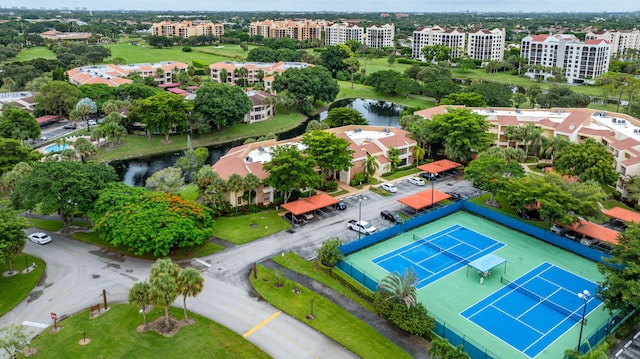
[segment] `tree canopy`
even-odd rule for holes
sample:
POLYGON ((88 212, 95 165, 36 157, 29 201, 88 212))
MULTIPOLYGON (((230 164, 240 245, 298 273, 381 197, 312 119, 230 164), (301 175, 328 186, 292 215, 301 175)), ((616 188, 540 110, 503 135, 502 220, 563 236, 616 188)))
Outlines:
POLYGON ((7 138, 11 138, 17 140, 38 139, 40 136, 41 130, 35 118, 28 111, 9 105, 5 105, 2 110, 2 116, 0 116, 0 137, 7 138))
POLYGON ((279 92, 286 91, 300 103, 308 100, 330 102, 334 101, 340 89, 336 80, 331 77, 331 73, 323 65, 303 68, 291 68, 276 77, 273 83, 273 89, 279 92))
POLYGON ((512 107, 512 92, 510 88, 504 85, 498 84, 497 83, 483 82, 484 83, 474 84, 467 88, 466 92, 472 92, 481 94, 488 106, 501 107, 512 107))
POLYGON ((24 231, 28 226, 26 219, 19 217, 17 212, 6 208, 0 208, 0 263, 9 262, 9 272, 13 271, 11 257, 12 256, 20 253, 25 246, 27 237, 24 231))
POLYGON ((263 169, 270 173, 264 182, 284 194, 284 202, 286 203, 294 190, 297 190, 316 187, 322 183, 322 178, 315 172, 316 163, 312 156, 303 154, 295 145, 282 145, 271 148, 271 160, 263 165, 263 169))
POLYGON ((186 201, 179 195, 161 192, 152 192, 139 188, 130 187, 120 183, 114 183, 100 192, 92 217, 96 223, 95 229, 100 234, 100 238, 115 245, 122 245, 137 255, 151 253, 155 256, 166 256, 173 250, 180 248, 188 248, 202 244, 213 234, 213 216, 211 210, 199 204, 190 201, 186 201))
POLYGON ((27 146, 24 146, 20 141, 6 138, 0 138, 0 175, 14 168, 12 167, 21 162, 27 162, 29 163, 34 162, 40 159, 42 155, 37 151, 27 146))
POLYGON ((563 107, 567 108, 580 107, 586 107, 590 102, 590 98, 588 95, 576 93, 567 86, 563 85, 551 85, 551 87, 545 92, 540 93, 535 99, 538 104, 542 107, 548 108, 555 107, 563 107))
POLYGON ((618 176, 614 166, 614 157, 604 145, 591 138, 588 138, 579 144, 570 143, 557 152, 553 162, 554 170, 564 175, 576 176, 582 181, 594 180, 604 185, 611 185, 617 180, 618 176))
POLYGON ((187 121, 190 116, 193 109, 193 103, 184 99, 182 96, 166 92, 161 92, 149 97, 138 100, 131 106, 128 117, 136 121, 144 123, 149 133, 158 132, 165 135, 165 143, 169 143, 169 134, 173 129, 182 130, 186 128, 187 121))
POLYGON ((353 150, 349 149, 350 143, 346 139, 338 137, 333 133, 317 130, 316 131, 308 132, 303 135, 301 142, 308 147, 304 151, 312 156, 315 160, 317 165, 326 177, 337 171, 347 171, 352 165, 352 158, 353 150))
POLYGON ((471 161, 465 169, 464 174, 465 179, 472 181, 474 186, 491 193, 490 201, 492 201, 495 194, 504 189, 507 181, 510 178, 523 176, 525 172, 521 165, 515 160, 507 160, 503 157, 490 154, 486 152, 481 152, 475 160, 471 161))
POLYGON ((227 126, 242 122, 245 116, 251 109, 253 105, 251 101, 241 88, 227 84, 223 84, 208 82, 202 85, 196 92, 196 97, 194 101, 194 110, 203 117, 206 122, 215 127, 220 131, 227 126))
POLYGON ((61 117, 63 117, 69 114, 81 97, 80 91, 74 86, 66 82, 54 80, 41 87, 40 92, 35 98, 36 108, 41 114, 56 114, 61 117))
POLYGON ((327 116, 322 122, 325 123, 330 127, 339 127, 349 125, 368 125, 368 122, 360 112, 354 109, 346 107, 337 107, 329 110, 327 116))
POLYGON ((62 220, 64 231, 68 231, 74 216, 86 215, 93 210, 93 205, 98 196, 99 191, 118 178, 114 168, 108 165, 91 162, 86 163, 71 161, 46 161, 34 163, 32 170, 18 182, 11 196, 12 205, 17 209, 26 210, 33 210, 38 204, 40 212, 47 213, 59 212, 62 220))

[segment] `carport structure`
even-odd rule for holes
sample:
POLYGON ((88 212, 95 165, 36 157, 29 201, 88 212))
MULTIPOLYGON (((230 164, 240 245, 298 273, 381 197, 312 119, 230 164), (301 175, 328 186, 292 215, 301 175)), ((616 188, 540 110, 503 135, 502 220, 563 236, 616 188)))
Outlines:
POLYGON ((589 238, 603 242, 612 245, 617 245, 619 232, 591 222, 582 219, 567 227, 572 230, 589 238))
POLYGON ((418 166, 417 168, 423 171, 428 173, 435 174, 443 172, 454 169, 461 166, 461 164, 445 159, 418 166))
POLYGON ((43 116, 36 118, 37 123, 40 125, 60 119, 61 118, 57 115, 45 115, 47 116, 43 116))
POLYGON ((418 211, 431 206, 444 200, 451 198, 449 194, 433 189, 429 189, 403 198, 398 199, 398 202, 411 208, 417 213, 418 211))
POLYGON ((290 212, 295 215, 299 215, 314 211, 328 206, 334 205, 338 203, 338 199, 330 196, 325 193, 321 193, 310 197, 304 198, 291 202, 283 204, 282 207, 290 212))
POLYGON ((603 212, 606 215, 612 218, 620 220, 627 223, 631 222, 640 223, 640 214, 620 207, 614 207, 610 209, 603 212))

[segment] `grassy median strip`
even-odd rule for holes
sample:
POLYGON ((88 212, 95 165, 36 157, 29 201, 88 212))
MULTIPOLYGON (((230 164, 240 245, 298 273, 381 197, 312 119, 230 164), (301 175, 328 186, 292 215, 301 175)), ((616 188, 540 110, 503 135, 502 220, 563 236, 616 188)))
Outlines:
MULTIPOLYGON (((288 251, 284 256, 276 256, 272 258, 273 261, 288 269, 306 276, 329 287, 354 301, 371 312, 375 312, 375 309, 372 304, 362 298, 346 287, 329 273, 316 267, 316 261, 309 261, 305 260, 296 254, 288 251)), ((338 269, 330 269, 333 271, 338 271, 338 269)))
MULTIPOLYGON (((63 328, 57 333, 53 334, 46 330, 32 341, 31 347, 37 349, 37 353, 31 357, 40 358, 204 358, 269 358, 269 356, 250 342, 220 324, 195 314, 189 314, 189 319, 195 319, 195 324, 181 327, 173 337, 165 337, 153 331, 139 332, 135 328, 143 323, 143 319, 136 306, 132 305, 119 304, 112 305, 110 310, 95 319, 89 319, 89 314, 87 310, 57 323, 63 328), (85 345, 79 345, 79 341, 83 339, 83 334, 92 341, 85 345)), ((146 317, 150 321, 164 315, 163 308, 155 308, 146 317)), ((171 314, 179 320, 183 319, 182 308, 170 308, 171 314)))
MULTIPOLYGON (((45 268, 45 262, 38 258, 24 253, 16 256, 12 256, 13 270, 21 272, 20 273, 7 277, 0 275, 0 318, 8 312, 25 298, 37 284, 43 275, 45 268), (30 269, 28 273, 22 273, 28 265, 30 269), (36 263, 36 268, 32 267, 32 263, 36 263)), ((0 273, 5 273, 10 269, 7 262, 0 264, 0 273)))
POLYGON ((336 304, 311 290, 281 276, 277 278, 274 272, 259 264, 258 269, 258 278, 254 278, 253 274, 249 275, 251 282, 256 291, 267 301, 284 312, 314 328, 353 352, 360 357, 372 359, 378 358, 382 359, 391 358, 412 358, 409 354, 364 322, 360 320, 336 304), (314 314, 314 319, 306 319, 309 314, 314 314), (281 287, 276 286, 280 283, 281 287))

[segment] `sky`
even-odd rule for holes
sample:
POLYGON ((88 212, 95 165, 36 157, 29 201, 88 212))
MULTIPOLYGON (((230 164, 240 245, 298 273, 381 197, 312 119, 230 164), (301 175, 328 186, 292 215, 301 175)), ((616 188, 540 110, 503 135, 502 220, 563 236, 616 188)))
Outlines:
POLYGON ((640 11, 640 2, 636 0, 492 0, 338 0, 305 1, 297 0, 194 0, 173 1, 159 0, 55 0, 1 0, 0 8, 36 8, 59 9, 66 8, 70 10, 85 8, 89 10, 171 10, 176 11, 191 10, 214 11, 302 11, 365 12, 462 12, 466 11, 507 12, 537 12, 541 13, 558 12, 617 12, 640 11))

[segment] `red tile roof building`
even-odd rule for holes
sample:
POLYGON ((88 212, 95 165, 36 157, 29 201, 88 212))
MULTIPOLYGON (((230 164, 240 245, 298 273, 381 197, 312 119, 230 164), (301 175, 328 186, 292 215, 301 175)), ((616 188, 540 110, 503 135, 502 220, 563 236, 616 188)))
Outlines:
POLYGON ((611 45, 611 55, 620 58, 634 58, 633 51, 640 51, 640 30, 635 29, 633 30, 608 30, 600 32, 587 32, 585 39, 588 40, 607 40, 611 45))
POLYGON ((69 82, 76 85, 93 84, 104 84, 114 87, 124 84, 133 82, 132 80, 125 78, 135 72, 144 78, 150 76, 154 77, 155 81, 158 86, 172 83, 174 74, 180 71, 187 71, 188 65, 184 63, 172 61, 165 61, 167 62, 150 63, 119 65, 109 64, 85 66, 72 69, 66 72, 69 78, 69 82))
POLYGON ((223 62, 220 62, 209 65, 210 70, 210 74, 212 81, 217 82, 236 83, 239 79, 244 78, 249 86, 259 81, 261 76, 262 76, 266 83, 266 78, 272 75, 282 73, 290 68, 305 68, 314 65, 300 62, 279 62, 273 63, 251 62, 241 62, 227 61, 223 62), (247 74, 243 76, 237 71, 242 68, 247 69, 247 74), (221 78, 223 68, 226 72, 226 80, 221 78))

